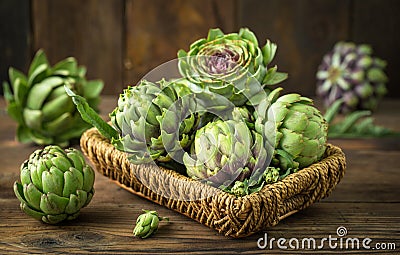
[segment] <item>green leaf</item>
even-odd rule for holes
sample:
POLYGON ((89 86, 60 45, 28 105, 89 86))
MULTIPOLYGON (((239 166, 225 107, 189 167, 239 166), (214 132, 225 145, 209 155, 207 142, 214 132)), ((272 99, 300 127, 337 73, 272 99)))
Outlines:
POLYGON ((11 84, 14 84, 17 79, 20 79, 21 82, 26 85, 27 83, 27 77, 21 72, 11 67, 9 69, 9 77, 11 84))
POLYGON ((87 81, 85 85, 83 87, 83 97, 87 98, 87 99, 91 98, 95 98, 99 97, 100 94, 104 86, 104 85, 103 81, 99 80, 90 80, 92 81, 87 81))
POLYGON ((213 28, 215 29, 210 29, 208 33, 207 41, 211 41, 216 39, 216 38, 224 36, 224 33, 218 28, 213 28))
POLYGON ((42 65, 49 66, 49 63, 47 59, 46 55, 42 49, 39 49, 36 53, 30 65, 28 73, 28 77, 31 77, 37 69, 38 67, 42 65))
POLYGON ((42 111, 40 110, 33 110, 26 108, 23 111, 23 117, 24 121, 28 127, 36 130, 40 130, 41 129, 42 121, 42 111))
POLYGON ((4 97, 8 104, 9 103, 14 101, 14 97, 11 90, 10 86, 8 82, 4 81, 2 85, 3 85, 3 89, 4 97))
POLYGON ((87 71, 85 66, 79 66, 78 69, 77 75, 80 77, 85 77, 86 73, 86 71, 87 71))
POLYGON ((27 84, 24 84, 21 80, 20 78, 17 78, 14 84, 14 98, 17 103, 21 105, 25 105, 26 97, 28 90, 27 84))
POLYGON ((101 134, 107 138, 107 139, 112 140, 112 138, 116 139, 120 138, 118 133, 115 129, 102 119, 94 109, 89 106, 85 98, 82 97, 77 95, 66 86, 65 85, 65 89, 68 95, 72 97, 74 103, 77 107, 78 110, 81 115, 82 119, 91 125, 97 128, 101 134))
POLYGON ((258 42, 257 38, 254 33, 247 28, 241 28, 239 31, 239 36, 244 39, 251 41, 255 46, 258 46, 258 42))
POLYGON ((267 43, 266 43, 263 48, 262 46, 263 61, 265 65, 268 65, 273 59, 276 53, 277 47, 277 45, 273 43, 272 43, 268 40, 267 39, 267 43))
POLYGON ((47 76, 49 69, 48 70, 49 66, 47 64, 43 64, 39 66, 38 66, 29 77, 28 79, 27 86, 30 87, 34 84, 39 82, 45 78, 47 76))
POLYGON ((287 79, 289 74, 280 72, 276 72, 270 76, 264 84, 265 85, 275 85, 287 79))
POLYGON ((178 58, 183 58, 187 56, 187 52, 186 52, 182 49, 180 49, 177 54, 178 58))
POLYGON ((334 125, 338 127, 338 132, 340 133, 344 133, 352 127, 357 121, 363 117, 368 116, 372 113, 369 111, 357 111, 348 115, 342 122, 336 124, 334 125))
POLYGON ((326 123, 331 124, 333 120, 338 113, 343 102, 343 99, 338 99, 340 100, 336 100, 327 110, 324 116, 324 119, 328 122, 326 123))
POLYGON ((56 75, 71 76, 78 75, 78 65, 76 59, 72 57, 69 57, 59 62, 53 66, 52 71, 53 74, 56 75))
POLYGON ((19 125, 17 129, 17 131, 16 136, 18 141, 22 143, 28 143, 32 142, 31 133, 30 129, 25 126, 21 125, 19 125))

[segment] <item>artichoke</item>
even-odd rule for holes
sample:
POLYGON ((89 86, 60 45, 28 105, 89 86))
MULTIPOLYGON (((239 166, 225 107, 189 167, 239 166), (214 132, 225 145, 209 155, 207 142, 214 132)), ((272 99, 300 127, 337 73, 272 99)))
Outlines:
POLYGON ((119 139, 112 139, 112 143, 120 150, 128 153, 130 161, 135 164, 147 163, 156 160, 159 162, 167 162, 171 161, 171 157, 166 150, 165 146, 172 147, 165 143, 178 143, 183 149, 188 148, 191 144, 199 122, 198 114, 194 113, 184 118, 179 127, 179 137, 169 136, 169 134, 165 133, 169 126, 173 126, 180 121, 170 117, 164 121, 166 114, 170 111, 169 108, 176 106, 175 104, 182 104, 180 108, 191 108, 186 103, 178 100, 187 95, 191 94, 191 90, 186 86, 182 80, 170 81, 161 80, 158 84, 143 80, 136 86, 126 88, 118 101, 118 105, 110 115, 112 124, 119 134, 119 139))
POLYGON ((278 97, 282 88, 277 88, 269 94, 267 99, 263 100, 257 107, 256 116, 255 130, 264 136, 268 143, 275 147, 274 158, 272 162, 274 166, 278 167, 283 171, 290 169, 304 168, 320 160, 324 153, 326 148, 328 126, 327 123, 319 111, 312 105, 313 101, 307 97, 303 97, 298 94, 289 94, 278 97))
POLYGON ((56 144, 66 147, 71 139, 80 137, 83 131, 90 127, 87 123, 82 120, 71 100, 64 90, 64 84, 72 90, 86 98, 89 103, 92 107, 96 108, 99 100, 99 94, 103 87, 103 83, 97 80, 89 81, 85 80, 85 68, 77 65, 77 61, 71 57, 65 59, 51 67, 43 51, 39 50, 32 61, 27 76, 13 68, 9 68, 9 76, 13 91, 13 94, 7 81, 3 83, 5 99, 8 105, 7 109, 8 113, 14 120, 18 122, 17 139, 21 142, 34 142, 41 145, 56 144))
POLYGON ((267 68, 267 66, 272 60, 276 52, 277 46, 268 40, 262 48, 259 47, 257 39, 253 32, 246 28, 240 29, 239 33, 224 34, 219 28, 215 29, 210 29, 207 38, 200 39, 190 45, 189 51, 179 50, 178 55, 179 61, 178 65, 180 74, 202 89, 222 95, 238 106, 245 104, 250 98, 258 93, 263 89, 261 85, 272 85, 280 82, 287 78, 287 74, 277 72, 277 67, 267 68))
POLYGON ((372 48, 366 44, 358 45, 348 42, 338 42, 334 47, 332 51, 325 55, 316 75, 317 79, 317 95, 322 98, 326 109, 339 99, 343 99, 344 102, 341 107, 340 112, 352 112, 356 110, 374 110, 380 100, 387 92, 385 84, 388 80, 384 70, 386 66, 386 62, 381 59, 372 56, 372 48))
POLYGON ((81 152, 75 149, 62 150, 59 146, 48 146, 41 150, 36 150, 21 166, 21 183, 15 182, 14 187, 15 194, 19 200, 22 211, 34 218, 50 224, 55 224, 64 220, 71 220, 77 217, 81 208, 85 207, 92 199, 94 192, 93 183, 94 185, 95 174, 91 167, 85 163, 84 157, 81 152))
POLYGON ((241 181, 263 170, 264 166, 267 161, 268 152, 264 147, 264 141, 261 135, 249 129, 244 121, 230 120, 223 120, 219 119, 208 123, 197 131, 194 142, 191 148, 191 156, 187 152, 183 157, 183 161, 187 169, 188 176, 194 179, 201 180, 218 187, 222 185, 227 186, 231 185, 234 181, 241 181))
POLYGON ((148 237, 154 233, 158 230, 159 221, 166 220, 168 221, 170 219, 163 217, 159 217, 157 212, 153 211, 143 210, 145 213, 140 215, 137 219, 135 228, 134 228, 133 232, 134 236, 137 236, 143 238, 143 239, 148 237))

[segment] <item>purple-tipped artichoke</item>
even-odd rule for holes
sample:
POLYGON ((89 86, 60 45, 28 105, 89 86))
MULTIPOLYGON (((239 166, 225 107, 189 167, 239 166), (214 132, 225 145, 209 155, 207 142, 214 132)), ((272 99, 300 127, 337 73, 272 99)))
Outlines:
POLYGON ((387 93, 386 84, 388 79, 384 71, 387 63, 381 59, 372 56, 372 48, 366 44, 358 45, 348 42, 338 42, 334 47, 332 51, 325 55, 316 75, 317 79, 317 95, 323 99, 325 107, 329 108, 337 99, 343 99, 344 102, 341 107, 340 111, 344 113, 347 112, 352 112, 356 110, 374 110, 382 97, 387 93))
POLYGON ((260 92, 263 88, 258 84, 267 85, 271 85, 279 83, 287 78, 287 74, 277 72, 277 67, 266 68, 274 57, 276 52, 277 46, 268 40, 264 46, 259 47, 257 38, 253 32, 246 28, 243 28, 237 33, 224 34, 220 29, 210 29, 207 38, 203 38, 191 44, 188 53, 181 49, 178 53, 179 61, 179 70, 182 75, 196 85, 201 89, 222 95, 238 106, 245 104, 248 99, 260 92))
POLYGON ((249 129, 244 121, 228 120, 216 120, 209 123, 197 131, 194 142, 191 148, 192 157, 186 153, 183 158, 189 176, 195 179, 209 182, 211 184, 217 186, 223 185, 228 186, 235 181, 242 181, 256 171, 261 172, 267 159, 267 150, 264 148, 263 137, 259 134, 249 129))

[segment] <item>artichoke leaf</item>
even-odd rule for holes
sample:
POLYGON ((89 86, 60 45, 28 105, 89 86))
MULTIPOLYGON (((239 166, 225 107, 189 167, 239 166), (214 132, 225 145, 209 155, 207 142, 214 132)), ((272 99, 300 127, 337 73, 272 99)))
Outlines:
POLYGON ((56 224, 66 219, 69 216, 66 214, 58 214, 56 215, 45 215, 40 219, 44 222, 50 224, 56 224))
POLYGON ((32 87, 27 98, 26 107, 27 107, 32 110, 40 110, 47 97, 48 97, 52 90, 52 87, 44 83, 40 83, 32 87))
POLYGON ((67 93, 70 97, 72 97, 74 103, 77 107, 78 110, 81 115, 82 119, 98 129, 100 133, 108 139, 110 140, 114 139, 118 140, 119 136, 118 132, 110 125, 101 118, 88 104, 85 98, 82 97, 77 95, 73 92, 67 87, 65 85, 65 89, 67 93))
POLYGON ((21 80, 19 81, 26 86, 27 84, 27 78, 23 73, 18 70, 11 67, 9 69, 9 73, 10 83, 13 85, 16 81, 17 79, 21 80))
POLYGON ((42 176, 43 190, 44 193, 50 193, 48 192, 54 193, 59 196, 62 196, 64 183, 64 175, 62 171, 57 168, 53 166, 52 166, 49 171, 43 172, 42 176))
POLYGON ((18 141, 22 143, 29 143, 33 141, 32 139, 32 135, 30 129, 25 126, 21 125, 19 125, 17 129, 16 136, 18 141))
POLYGON ((34 84, 38 83, 44 79, 48 74, 49 70, 49 68, 48 64, 43 64, 39 66, 38 66, 31 75, 27 76, 29 77, 27 83, 28 88, 29 88, 34 84))
POLYGON ((59 196, 53 193, 49 193, 45 194, 42 194, 40 201, 40 210, 47 214, 61 214, 66 211, 65 210, 65 209, 69 202, 69 199, 65 197, 59 196))
POLYGON ((49 66, 49 63, 47 59, 46 55, 42 49, 39 49, 36 53, 30 65, 28 73, 28 77, 31 77, 34 72, 38 67, 42 65, 45 65, 49 66))
POLYGON ((104 86, 104 85, 103 81, 99 80, 92 80, 86 82, 86 86, 83 87, 83 96, 88 99, 93 98, 97 98, 102 90, 104 86))
POLYGON ((81 189, 82 189, 83 185, 83 175, 80 171, 76 169, 71 167, 69 170, 64 173, 64 180, 63 197, 69 197, 71 193, 72 195, 76 190, 81 189))
POLYGON ((71 112, 74 110, 74 106, 72 101, 69 96, 65 94, 58 97, 50 101, 46 102, 42 108, 43 118, 43 120, 48 121, 53 120, 60 116, 61 115, 66 112, 71 112))
POLYGON ((35 209, 41 211, 40 204, 42 193, 33 183, 31 183, 27 185, 23 185, 23 194, 25 199, 24 199, 30 207, 32 207, 35 209))
POLYGON ((55 75, 69 76, 73 76, 78 75, 78 67, 76 59, 73 57, 69 57, 55 64, 52 69, 52 73, 55 75))
POLYGON ((47 216, 42 212, 38 211, 32 208, 26 203, 21 202, 20 206, 21 210, 27 214, 35 219, 40 220, 44 217, 47 216))
POLYGON ((83 167, 83 185, 82 190, 87 191, 85 192, 89 192, 92 190, 94 183, 95 179, 95 175, 94 171, 90 167, 86 165, 87 166, 83 167))
POLYGON ((17 102, 13 101, 9 101, 8 104, 7 108, 7 112, 10 117, 16 121, 21 125, 24 123, 23 115, 22 110, 22 106, 20 106, 17 102))

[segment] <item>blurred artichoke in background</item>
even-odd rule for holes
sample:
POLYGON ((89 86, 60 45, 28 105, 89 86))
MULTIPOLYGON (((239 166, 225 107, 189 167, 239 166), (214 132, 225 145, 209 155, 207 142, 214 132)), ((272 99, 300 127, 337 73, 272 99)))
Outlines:
MULTIPOLYGON (((168 82, 163 80, 158 83, 154 83, 143 80, 136 86, 126 88, 118 101, 118 105, 110 115, 113 126, 121 136, 117 139, 112 139, 112 143, 120 150, 128 153, 130 161, 136 164, 147 163, 156 160, 160 162, 167 162, 171 161, 171 156, 166 152, 165 147, 167 142, 163 137, 162 131, 167 129, 161 124, 175 126, 179 121, 172 118, 168 119, 164 122, 164 118, 169 108, 178 103, 183 96, 191 94, 191 90, 186 86, 182 80, 172 81, 168 82)), ((180 123, 179 130, 179 141, 170 141, 173 142, 179 142, 180 146, 185 149, 189 147, 194 137, 199 121, 197 114, 190 114, 180 123)), ((182 105, 182 109, 188 107, 187 105, 182 105)), ((169 135, 164 135, 165 138, 169 135)))
POLYGON ((216 120, 209 123, 197 131, 194 142, 191 148, 191 156, 187 153, 184 155, 183 160, 186 167, 188 176, 195 179, 208 182, 217 187, 221 185, 228 186, 235 181, 242 181, 254 172, 262 171, 267 160, 267 151, 264 147, 263 139, 261 135, 249 129, 244 121, 228 120, 216 120))
POLYGON ((99 101, 99 95, 103 87, 103 82, 98 80, 88 81, 85 78, 86 69, 81 66, 78 67, 77 62, 74 58, 70 57, 63 60, 51 67, 43 51, 39 50, 32 61, 27 76, 13 68, 9 68, 9 77, 13 93, 7 81, 3 83, 4 91, 4 95, 8 105, 7 112, 14 120, 18 122, 17 137, 18 141, 26 143, 32 141, 40 145, 57 144, 61 146, 67 146, 71 139, 80 137, 84 130, 91 126, 82 120, 71 99, 66 93, 63 85, 67 86, 76 93, 86 98, 91 107, 96 108, 99 101))
POLYGON ((91 167, 87 165, 81 152, 75 149, 62 150, 59 146, 48 146, 41 150, 36 150, 21 166, 21 183, 17 182, 14 183, 14 191, 21 204, 21 209, 27 214, 34 218, 50 224, 55 224, 64 220, 70 220, 74 219, 79 215, 80 209, 86 206, 91 200, 94 194, 94 189, 93 187, 95 176, 94 172, 91 167))
POLYGON ((303 97, 298 94, 289 94, 278 97, 282 88, 277 88, 269 94, 268 98, 260 103, 256 112, 260 116, 255 116, 256 120, 255 127, 256 131, 263 135, 268 142, 275 147, 275 154, 272 162, 274 166, 278 167, 283 171, 290 169, 304 168, 316 162, 322 158, 326 148, 328 125, 319 111, 314 107, 311 99, 303 97))
POLYGON ((287 74, 277 72, 277 67, 267 68, 267 65, 271 62, 275 55, 277 46, 268 40, 262 48, 259 47, 257 39, 253 32, 246 28, 240 29, 239 33, 224 34, 219 28, 215 29, 210 29, 207 38, 203 38, 191 44, 188 53, 181 49, 178 53, 179 61, 179 70, 182 76, 186 78, 198 87, 221 95, 227 98, 233 103, 238 106, 245 104, 247 100, 261 91, 264 85, 273 85, 279 83, 287 78, 287 74))
POLYGON ((388 79, 384 71, 386 66, 386 62, 378 58, 372 56, 372 48, 366 44, 358 45, 348 42, 338 42, 334 47, 332 51, 325 55, 316 75, 317 79, 317 95, 322 98, 326 109, 339 99, 344 99, 340 111, 344 113, 358 110, 375 110, 379 101, 387 92, 386 85, 388 79))

